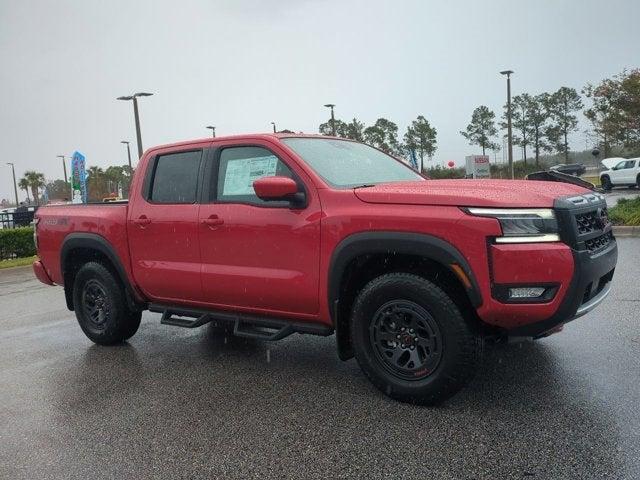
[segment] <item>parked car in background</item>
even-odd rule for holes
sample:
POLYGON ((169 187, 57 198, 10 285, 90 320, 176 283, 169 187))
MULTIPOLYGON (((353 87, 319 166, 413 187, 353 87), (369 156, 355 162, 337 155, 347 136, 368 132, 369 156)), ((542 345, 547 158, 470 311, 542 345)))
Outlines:
POLYGON ((583 164, 559 164, 553 166, 549 168, 549 170, 556 171, 562 173, 578 176, 582 175, 587 171, 583 164))
POLYGON ((628 159, 621 157, 611 157, 609 158, 603 159, 600 163, 602 168, 605 170, 610 170, 620 162, 628 159))
POLYGON ((601 185, 604 190, 609 190, 614 187, 621 186, 629 187, 630 186, 638 186, 640 189, 640 156, 639 158, 627 159, 622 159, 609 169, 600 174, 601 185))

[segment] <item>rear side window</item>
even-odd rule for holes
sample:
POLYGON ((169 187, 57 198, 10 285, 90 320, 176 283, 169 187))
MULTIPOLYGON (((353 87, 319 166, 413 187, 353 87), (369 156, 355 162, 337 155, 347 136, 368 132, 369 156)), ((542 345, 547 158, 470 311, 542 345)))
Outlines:
MULTIPOLYGON (((294 178, 290 168, 270 151, 261 147, 231 147, 222 150, 220 157, 216 194, 215 200, 220 202, 249 203, 261 205, 267 203, 257 197, 253 188, 253 181, 266 176, 283 176, 294 178)), ((281 203, 288 204, 287 202, 267 202, 271 206, 277 206, 281 203)))
POLYGON ((186 204, 195 203, 199 168, 202 155, 202 151, 191 151, 162 155, 157 158, 151 186, 149 200, 156 203, 186 204))

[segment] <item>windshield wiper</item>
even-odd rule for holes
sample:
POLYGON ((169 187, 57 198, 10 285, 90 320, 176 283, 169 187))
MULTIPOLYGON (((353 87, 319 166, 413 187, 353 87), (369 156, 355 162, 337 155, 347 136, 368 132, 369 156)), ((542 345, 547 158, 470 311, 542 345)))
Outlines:
POLYGON ((376 186, 376 184, 360 184, 362 185, 357 185, 353 187, 353 189, 357 189, 371 187, 376 186))

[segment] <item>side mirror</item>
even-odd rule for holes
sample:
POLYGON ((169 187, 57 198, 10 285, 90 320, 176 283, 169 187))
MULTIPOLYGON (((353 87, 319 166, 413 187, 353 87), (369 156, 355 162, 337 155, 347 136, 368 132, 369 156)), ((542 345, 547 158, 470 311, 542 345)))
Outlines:
POLYGON ((288 177, 280 176, 271 176, 269 177, 263 177, 258 179, 253 182, 253 187, 256 194, 260 199, 267 201, 290 201, 294 203, 304 203, 304 193, 299 191, 298 186, 294 180, 288 177))

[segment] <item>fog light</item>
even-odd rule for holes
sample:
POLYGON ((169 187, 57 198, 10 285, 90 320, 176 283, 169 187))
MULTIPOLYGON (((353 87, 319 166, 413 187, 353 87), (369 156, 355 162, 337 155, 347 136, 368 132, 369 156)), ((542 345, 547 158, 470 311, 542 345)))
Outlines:
POLYGON ((543 295, 546 289, 543 287, 519 287, 517 288, 509 288, 508 294, 510 299, 517 299, 538 298, 543 295))

